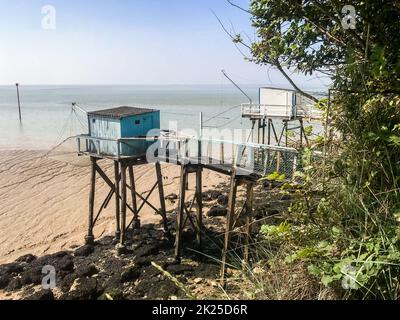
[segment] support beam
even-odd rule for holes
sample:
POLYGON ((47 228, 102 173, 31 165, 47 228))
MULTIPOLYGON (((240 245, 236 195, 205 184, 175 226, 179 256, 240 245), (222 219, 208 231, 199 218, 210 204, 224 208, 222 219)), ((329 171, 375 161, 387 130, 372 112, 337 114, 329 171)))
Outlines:
POLYGON ((161 170, 161 166, 159 162, 156 162, 155 167, 156 165, 156 172, 158 184, 159 193, 160 205, 161 209, 160 213, 162 217, 164 232, 168 233, 168 222, 166 214, 166 212, 165 197, 163 183, 163 178, 161 170))
POLYGON ((186 186, 188 171, 188 167, 184 165, 183 164, 181 168, 180 189, 179 205, 177 219, 176 233, 175 252, 175 259, 180 262, 181 256, 182 236, 184 216, 185 210, 185 202, 186 186))
POLYGON ((222 263, 221 278, 223 284, 225 279, 226 273, 226 265, 227 255, 230 247, 231 235, 232 230, 235 216, 235 212, 236 196, 238 186, 236 176, 236 170, 233 170, 232 177, 231 175, 230 189, 228 207, 228 215, 227 217, 225 231, 224 246, 222 254, 222 263))
POLYGON ((119 184, 120 178, 119 167, 119 163, 118 161, 114 161, 114 169, 115 183, 114 187, 115 193, 115 210, 116 224, 116 228, 115 239, 119 239, 121 235, 120 222, 120 189, 119 184))
POLYGON ((265 135, 266 121, 264 117, 262 127, 262 144, 265 144, 265 135))
POLYGON ((128 168, 130 183, 130 188, 132 204, 133 214, 133 226, 131 226, 135 229, 139 229, 140 227, 140 223, 137 205, 136 188, 134 174, 132 165, 129 165, 128 168))
POLYGON ((91 176, 90 185, 89 206, 88 233, 85 239, 85 243, 90 245, 94 243, 94 236, 93 232, 94 220, 93 221, 94 215, 94 208, 95 194, 96 172, 96 158, 92 157, 90 158, 91 162, 91 176))
POLYGON ((248 263, 249 259, 249 250, 250 234, 251 232, 250 227, 252 219, 253 213, 253 198, 254 184, 252 183, 247 183, 246 198, 246 221, 245 230, 244 251, 244 265, 245 267, 248 263))
POLYGON ((202 174, 203 170, 201 166, 197 166, 196 179, 196 193, 197 213, 197 243, 199 248, 203 247, 202 246, 202 237, 203 223, 202 216, 203 212, 202 193, 202 174))
POLYGON ((120 224, 121 222, 120 235, 120 243, 123 247, 125 245, 126 235, 126 222, 127 200, 127 181, 126 168, 127 170, 126 164, 122 162, 121 165, 121 189, 122 187, 121 194, 121 219, 120 224))

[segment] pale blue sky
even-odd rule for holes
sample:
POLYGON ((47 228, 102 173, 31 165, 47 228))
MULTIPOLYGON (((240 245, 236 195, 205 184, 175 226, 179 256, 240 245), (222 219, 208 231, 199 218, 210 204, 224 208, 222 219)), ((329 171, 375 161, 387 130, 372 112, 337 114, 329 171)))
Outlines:
MULTIPOLYGON (((246 61, 223 31, 212 13, 211 8, 228 25, 233 24, 237 32, 244 32, 252 39, 255 35, 247 14, 231 6, 224 0, 46 0, 0 0, 0 84, 10 84, 16 82, 27 84, 219 84, 223 81, 220 70, 225 69, 238 83, 257 84, 281 84, 286 81, 275 71, 268 71, 268 67, 260 67, 246 61), (56 10, 56 30, 43 30, 41 24, 43 16, 41 10, 44 5, 53 5, 56 10)), ((304 87, 319 87, 323 84, 317 79, 307 81, 303 76, 296 76, 297 81, 304 87)), ((243 8, 248 6, 248 0, 236 0, 243 8)))

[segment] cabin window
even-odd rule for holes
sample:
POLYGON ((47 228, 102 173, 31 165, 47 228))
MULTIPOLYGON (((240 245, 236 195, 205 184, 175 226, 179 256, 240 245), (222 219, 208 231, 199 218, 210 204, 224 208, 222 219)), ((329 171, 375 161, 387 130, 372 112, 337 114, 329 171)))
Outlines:
POLYGON ((135 120, 135 125, 140 125, 141 121, 140 123, 140 120, 135 120))

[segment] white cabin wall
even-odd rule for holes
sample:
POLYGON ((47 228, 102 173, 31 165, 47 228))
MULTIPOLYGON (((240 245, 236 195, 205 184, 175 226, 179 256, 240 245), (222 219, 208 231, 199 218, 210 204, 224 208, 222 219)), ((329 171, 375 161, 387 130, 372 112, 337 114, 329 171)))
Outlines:
POLYGON ((266 105, 267 111, 268 116, 273 117, 293 117, 293 112, 294 98, 295 92, 290 90, 267 88, 260 88, 260 105, 266 105))

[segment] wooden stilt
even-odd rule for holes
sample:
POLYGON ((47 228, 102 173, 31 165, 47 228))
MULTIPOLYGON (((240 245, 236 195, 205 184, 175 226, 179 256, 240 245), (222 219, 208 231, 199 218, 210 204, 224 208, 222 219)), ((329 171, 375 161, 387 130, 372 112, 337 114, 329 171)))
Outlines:
POLYGON ((201 166, 197 166, 196 177, 196 193, 197 213, 197 239, 198 247, 201 248, 202 246, 202 235, 203 223, 202 216, 203 212, 202 193, 202 173, 203 171, 201 166))
POLYGON ((304 147, 303 146, 303 131, 304 133, 303 121, 302 119, 298 120, 300 121, 300 148, 304 147))
POLYGON ((230 188, 228 207, 228 214, 226 222, 225 235, 224 242, 224 246, 222 254, 222 264, 221 277, 222 283, 224 283, 226 274, 226 266, 227 254, 229 250, 230 246, 231 234, 233 226, 235 214, 235 206, 236 200, 237 186, 236 171, 234 170, 231 177, 230 188))
POLYGON ((88 233, 86 237, 85 238, 85 243, 89 245, 93 244, 94 242, 93 228, 94 220, 93 222, 94 214, 94 206, 95 194, 96 172, 96 158, 92 157, 90 158, 91 162, 91 177, 90 184, 89 207, 89 214, 88 229, 88 233))
POLYGON ((180 262, 181 254, 181 244, 182 246, 181 239, 182 235, 184 218, 185 208, 185 202, 186 184, 187 180, 188 170, 187 166, 183 165, 181 169, 180 188, 181 188, 180 192, 179 205, 177 219, 176 235, 175 252, 175 259, 180 262))
POLYGON ((244 265, 248 265, 247 264, 249 260, 249 251, 250 229, 250 225, 252 220, 253 202, 253 193, 254 187, 253 183, 247 183, 246 198, 246 222, 245 231, 244 252, 244 265))
POLYGON ((116 230, 115 239, 119 239, 121 234, 120 223, 120 189, 119 184, 120 180, 119 167, 119 163, 118 161, 114 161, 114 167, 115 183, 114 187, 115 191, 115 208, 116 226, 116 230))
POLYGON ((285 122, 285 147, 288 147, 288 122, 285 122))
POLYGON ((263 119, 262 130, 262 144, 265 144, 265 135, 266 121, 267 120, 263 119))
POLYGON ((168 233, 168 222, 166 214, 166 210, 165 199, 163 184, 163 178, 161 170, 161 166, 159 162, 156 162, 155 167, 156 165, 156 171, 158 184, 160 203, 162 220, 163 220, 164 231, 168 233))
POLYGON ((140 227, 140 222, 139 218, 137 205, 136 188, 134 176, 133 167, 134 166, 130 165, 128 167, 128 171, 129 175, 130 183, 131 188, 130 188, 132 203, 132 208, 134 212, 133 222, 133 226, 131 226, 135 229, 139 229, 140 227))
POLYGON ((224 146, 224 143, 221 143, 220 146, 220 154, 221 164, 224 164, 225 162, 224 146))
POLYGON ((268 119, 268 129, 267 136, 268 134, 267 139, 268 145, 271 145, 271 119, 268 119))
POLYGON ((120 224, 121 222, 120 235, 120 244, 123 245, 125 244, 126 226, 126 221, 127 201, 127 182, 126 169, 126 165, 123 163, 121 163, 121 189, 122 187, 121 194, 121 217, 120 224))

